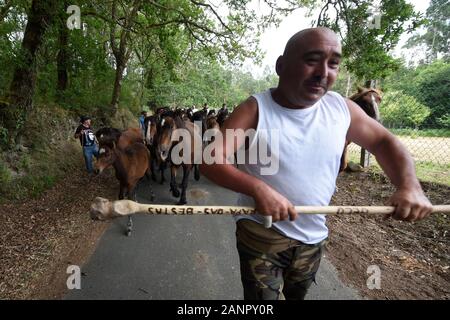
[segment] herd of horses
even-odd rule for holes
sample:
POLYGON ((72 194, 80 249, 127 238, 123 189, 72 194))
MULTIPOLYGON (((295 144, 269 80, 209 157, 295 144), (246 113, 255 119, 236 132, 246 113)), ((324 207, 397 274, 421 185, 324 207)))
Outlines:
MULTIPOLYGON (((181 141, 173 137, 177 129, 186 129, 189 133, 191 139, 188 143, 194 144, 194 139, 199 139, 203 142, 203 146, 209 143, 211 139, 205 135, 206 130, 210 129, 221 130, 230 113, 224 104, 217 112, 213 109, 204 108, 195 112, 190 108, 185 109, 179 108, 171 109, 166 107, 157 109, 154 115, 146 117, 144 121, 144 131, 138 128, 129 128, 122 131, 118 129, 108 127, 99 129, 96 133, 96 137, 99 143, 99 154, 96 163, 96 170, 98 174, 110 166, 114 167, 116 177, 119 182, 119 199, 127 198, 136 202, 136 187, 142 179, 158 181, 157 173, 159 170, 159 181, 162 185, 165 181, 165 170, 170 167, 170 191, 173 197, 179 198, 178 205, 187 204, 186 193, 190 174, 193 170, 195 180, 201 179, 198 165, 194 158, 194 148, 191 148, 190 161, 175 163, 171 157, 171 151, 181 141), (180 192, 176 179, 180 166, 183 172, 180 192), (200 129, 196 124, 198 120, 202 124, 200 129)), ((381 100, 381 92, 375 89, 360 88, 356 94, 349 98, 354 101, 372 118, 379 120, 378 106, 381 100)), ((347 141, 341 159, 341 172, 347 167, 347 146, 351 142, 347 141)), ((127 226, 127 235, 131 234, 133 222, 130 215, 127 226)), ((151 200, 153 201, 154 195, 149 182, 151 200)))
MULTIPOLYGON (((123 131, 108 127, 99 129, 95 134, 99 144, 99 152, 95 170, 99 174, 108 167, 114 167, 116 177, 119 182, 119 199, 127 198, 136 202, 136 188, 139 182, 145 178, 157 181, 157 171, 159 171, 161 184, 165 183, 165 170, 170 167, 170 192, 174 197, 179 198, 178 205, 183 205, 187 203, 186 194, 190 173, 194 170, 194 178, 199 181, 200 175, 198 163, 194 158, 195 154, 194 148, 191 148, 191 156, 187 155, 190 161, 176 162, 171 157, 171 151, 178 143, 187 143, 174 137, 178 129, 186 129, 191 140, 186 142, 194 146, 194 139, 198 139, 205 144, 209 142, 203 140, 205 131, 209 129, 220 130, 229 114, 228 109, 224 106, 217 111, 213 109, 204 108, 195 112, 190 108, 184 109, 178 108, 174 109, 164 108, 159 108, 154 115, 149 116, 144 119, 144 132, 138 128, 129 128, 123 131), (180 166, 183 173, 180 192, 176 179, 180 166), (194 123, 201 122, 201 128, 194 123)), ((131 234, 133 223, 130 215, 127 226, 127 235, 131 234)), ((149 183, 151 199, 153 202, 154 194, 149 183)))

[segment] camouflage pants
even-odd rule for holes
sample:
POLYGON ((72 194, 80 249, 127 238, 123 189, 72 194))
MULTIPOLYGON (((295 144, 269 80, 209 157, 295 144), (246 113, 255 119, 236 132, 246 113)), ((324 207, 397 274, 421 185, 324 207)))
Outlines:
POLYGON ((240 259, 240 268, 245 300, 303 300, 310 286, 315 280, 315 276, 320 264, 323 249, 327 242, 327 239, 317 244, 310 245, 297 242, 297 245, 276 253, 265 253, 257 251, 244 244, 243 241, 237 238, 237 247, 240 259))

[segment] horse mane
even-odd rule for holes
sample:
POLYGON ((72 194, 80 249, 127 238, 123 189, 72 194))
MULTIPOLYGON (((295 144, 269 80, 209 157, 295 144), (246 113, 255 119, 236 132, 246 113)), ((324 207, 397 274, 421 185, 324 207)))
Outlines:
POLYGON ((124 153, 128 156, 134 156, 132 155, 136 154, 136 150, 137 151, 135 146, 134 145, 133 143, 132 145, 128 146, 124 151, 124 153))
POLYGON ((115 141, 117 143, 122 133, 122 131, 118 129, 110 127, 103 127, 105 128, 100 128, 95 134, 96 137, 99 142, 104 140, 107 141, 111 139, 115 141))
POLYGON ((156 123, 157 121, 157 116, 153 115, 151 116, 145 117, 144 122, 145 125, 148 126, 150 124, 156 123))
POLYGON ((177 127, 178 128, 185 128, 185 125, 183 120, 181 116, 177 115, 173 118, 175 123, 175 124, 177 127))
POLYGON ((99 142, 99 151, 101 148, 105 148, 105 147, 111 150, 115 150, 116 148, 116 142, 114 138, 108 137, 106 138, 102 138, 99 142))
POLYGON ((381 99, 382 95, 382 91, 378 89, 372 88, 368 88, 358 87, 358 92, 350 96, 349 99, 353 101, 357 101, 358 100, 365 95, 370 92, 372 92, 376 93, 381 99))

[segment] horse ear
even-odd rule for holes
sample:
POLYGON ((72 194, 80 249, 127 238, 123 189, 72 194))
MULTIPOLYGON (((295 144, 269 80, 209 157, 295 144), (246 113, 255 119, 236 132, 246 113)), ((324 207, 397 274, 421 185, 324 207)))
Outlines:
POLYGON ((113 145, 113 149, 117 148, 116 147, 116 142, 114 141, 112 141, 113 145))
POLYGON ((364 91, 364 88, 360 87, 362 86, 357 86, 359 87, 356 89, 358 89, 358 93, 360 93, 364 91))

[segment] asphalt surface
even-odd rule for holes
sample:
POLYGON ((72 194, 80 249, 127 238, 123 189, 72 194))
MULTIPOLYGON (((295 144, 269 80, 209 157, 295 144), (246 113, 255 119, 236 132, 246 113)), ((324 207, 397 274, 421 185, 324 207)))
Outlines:
MULTIPOLYGON (((235 226, 233 218, 229 216, 158 216, 134 215, 134 230, 130 237, 125 236, 127 217, 114 220, 99 242, 98 246, 88 262, 82 268, 81 289, 72 289, 64 299, 173 299, 188 300, 197 299, 238 300, 243 298, 239 269, 239 262, 235 244, 235 226)), ((339 280, 335 269, 325 257, 322 261, 317 277, 317 285, 313 284, 306 299, 325 300, 360 299, 356 291, 348 287, 339 280)), ((237 194, 210 183, 204 176, 198 182, 191 179, 188 189, 188 203, 194 205, 234 205, 237 194)), ((154 203, 175 204, 177 200, 170 195, 168 182, 163 185, 153 182, 151 184, 156 196, 154 203)), ((148 185, 143 184, 138 187, 138 202, 150 203, 148 185)))

